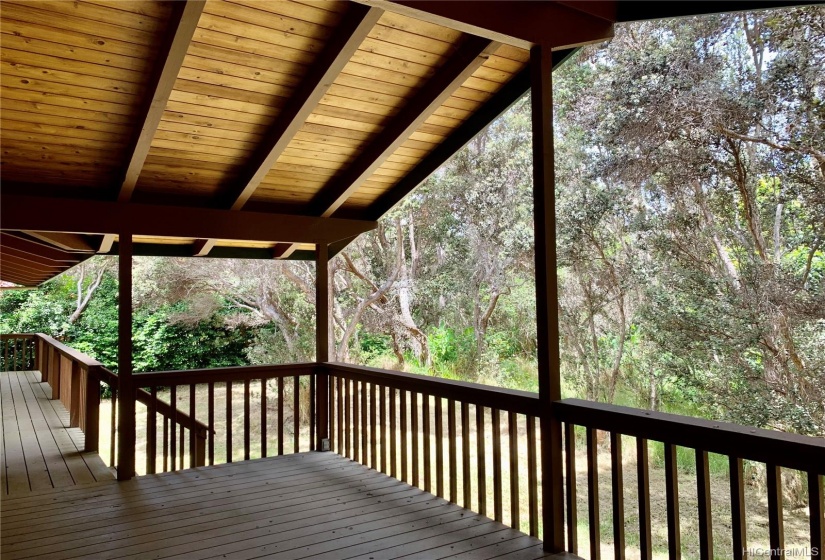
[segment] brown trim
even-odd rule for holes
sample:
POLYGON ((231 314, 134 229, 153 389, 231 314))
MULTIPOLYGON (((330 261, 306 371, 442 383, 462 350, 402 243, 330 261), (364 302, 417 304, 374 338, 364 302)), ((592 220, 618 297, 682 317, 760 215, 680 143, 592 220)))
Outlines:
POLYGON ((728 423, 574 399, 566 399, 553 403, 553 414, 562 421, 656 441, 668 442, 677 446, 702 449, 709 452, 805 471, 825 473, 825 439, 744 426, 728 423))
POLYGON ((189 237, 263 241, 304 243, 331 242, 353 236, 375 228, 376 222, 252 212, 238 212, 216 209, 166 206, 73 199, 53 199, 41 197, 9 195, 3 197, 0 219, 4 229, 15 230, 62 231, 99 234, 114 233, 124 229, 135 235, 167 237, 189 237))
POLYGON ((39 240, 66 251, 89 252, 94 252, 94 248, 82 236, 70 233, 54 232, 24 231, 24 233, 39 240))
POLYGON ((373 383, 394 389, 414 392, 490 408, 502 411, 535 416, 540 416, 541 406, 536 394, 532 393, 445 379, 429 377, 419 375, 339 363, 327 363, 323 365, 331 375, 368 383, 373 383))
POLYGON ((526 49, 540 44, 557 49, 584 45, 610 39, 613 35, 613 22, 555 2, 540 2, 520 0, 491 0, 473 3, 469 10, 466 3, 447 0, 431 0, 424 2, 417 0, 357 0, 363 3, 381 7, 388 11, 526 49))

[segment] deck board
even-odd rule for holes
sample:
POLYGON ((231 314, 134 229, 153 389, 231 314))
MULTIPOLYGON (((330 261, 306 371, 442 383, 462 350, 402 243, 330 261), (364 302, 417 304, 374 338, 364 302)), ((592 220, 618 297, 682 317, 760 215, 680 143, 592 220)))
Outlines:
POLYGON ((1 493, 4 497, 3 508, 14 501, 15 497, 104 480, 113 480, 114 475, 97 454, 83 452, 84 437, 80 429, 69 427, 69 414, 58 400, 51 400, 51 390, 47 383, 40 383, 40 373, 32 371, 0 373, 0 406, 2 410, 2 463, 0 469, 3 473, 1 493))
POLYGON ((53 560, 75 558, 274 558, 278 559, 417 558, 459 558, 488 559, 518 554, 518 558, 551 558, 542 552, 540 541, 388 476, 332 453, 310 452, 138 477, 128 482, 105 481, 5 498, 2 510, 2 558, 7 559, 47 557, 53 560))

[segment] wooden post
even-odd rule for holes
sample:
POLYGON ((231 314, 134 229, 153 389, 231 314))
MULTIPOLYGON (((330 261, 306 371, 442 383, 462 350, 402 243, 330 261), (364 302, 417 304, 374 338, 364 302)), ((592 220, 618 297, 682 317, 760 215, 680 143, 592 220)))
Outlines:
POLYGON ((552 93, 552 53, 549 46, 538 45, 531 49, 530 62, 532 105, 534 195, 534 219, 537 314, 537 346, 539 397, 542 403, 541 427, 542 447, 542 507, 544 550, 557 553, 564 551, 564 509, 562 447, 562 423, 552 416, 552 403, 561 399, 559 359, 559 331, 557 307, 557 269, 555 235, 555 190, 552 93))
MULTIPOLYGON (((329 287, 328 246, 324 243, 318 243, 316 247, 316 362, 324 363, 329 361, 329 300, 330 292, 329 287)), ((316 393, 317 405, 315 409, 316 432, 317 436, 316 443, 318 452, 324 450, 324 441, 329 439, 328 428, 329 394, 329 378, 326 372, 318 372, 317 377, 317 388, 316 393)))
POLYGON ((100 375, 98 366, 88 368, 86 376, 86 386, 81 389, 86 391, 85 400, 85 427, 84 431, 85 435, 85 444, 84 451, 91 452, 98 452, 99 448, 99 419, 100 397, 100 375))
POLYGON ((118 439, 117 466, 117 480, 130 480, 135 474, 135 444, 136 438, 135 393, 132 376, 132 239, 131 233, 119 234, 119 294, 118 317, 118 439))
POLYGON ((80 405, 81 381, 81 372, 80 363, 73 359, 69 363, 70 379, 69 402, 65 404, 69 411, 71 427, 81 427, 81 410, 80 405))

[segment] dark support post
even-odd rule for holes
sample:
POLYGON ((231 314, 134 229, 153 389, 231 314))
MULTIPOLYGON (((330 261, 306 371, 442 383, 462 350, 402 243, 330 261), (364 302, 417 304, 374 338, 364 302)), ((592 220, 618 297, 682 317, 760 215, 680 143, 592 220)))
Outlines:
POLYGON ((135 474, 135 442, 136 438, 135 393, 132 376, 132 237, 131 233, 120 233, 118 249, 119 257, 119 292, 118 315, 118 433, 117 480, 130 480, 135 474))
MULTIPOLYGON (((329 288, 328 245, 320 242, 316 247, 316 361, 320 363, 329 362, 329 288)), ((327 374, 318 372, 317 377, 317 385, 316 397, 317 401, 316 412, 317 450, 324 451, 324 442, 328 440, 329 382, 327 374)))
POLYGON ((555 553, 564 551, 564 510, 562 440, 562 423, 552 416, 552 402, 561 399, 559 360, 559 332, 557 308, 557 285, 555 227, 555 185, 552 116, 552 53, 550 47, 538 45, 532 48, 530 62, 532 105, 535 245, 537 316, 537 343, 539 396, 542 403, 541 427, 542 481, 542 510, 544 550, 555 553))

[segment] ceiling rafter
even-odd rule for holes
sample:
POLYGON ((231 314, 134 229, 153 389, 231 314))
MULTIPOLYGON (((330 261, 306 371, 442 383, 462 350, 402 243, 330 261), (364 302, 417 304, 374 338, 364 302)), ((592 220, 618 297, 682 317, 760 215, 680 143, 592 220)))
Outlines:
POLYGON ((95 252, 95 249, 90 245, 86 239, 81 236, 74 234, 58 232, 48 232, 24 231, 24 233, 41 241, 48 243, 61 249, 69 251, 88 252, 95 252))
MULTIPOLYGON (((130 156, 123 173, 123 181, 116 187, 114 199, 120 202, 128 202, 131 198, 161 119, 205 5, 205 0, 186 0, 185 2, 175 3, 175 12, 169 27, 165 45, 161 50, 162 64, 156 65, 156 72, 149 84, 149 90, 153 92, 147 99, 143 112, 143 117, 140 126, 135 128, 136 132, 131 143, 129 152, 130 156)), ((98 250, 99 254, 110 252, 115 237, 111 234, 103 237, 98 250)))
MULTIPOLYGON (((313 64, 310 71, 279 116, 241 174, 238 188, 225 197, 222 206, 234 210, 241 210, 297 133, 380 18, 384 10, 353 3, 332 39, 313 64)), ((206 257, 215 244, 215 239, 198 239, 193 245, 193 255, 206 257)))
MULTIPOLYGON (((82 260, 83 256, 66 252, 60 249, 23 238, 8 232, 0 232, 0 245, 3 249, 12 248, 25 253, 34 255, 55 261, 70 263, 74 264, 82 260)), ((5 201, 8 195, 4 196, 4 207, 5 201)))
MULTIPOLYGON (((500 43, 475 36, 469 35, 450 59, 412 99, 343 173, 326 184, 310 203, 308 213, 315 216, 330 217, 360 185, 367 179, 474 73, 500 45, 500 43)), ((294 245, 280 244, 272 251, 275 258, 287 258, 295 249, 294 245)))
MULTIPOLYGON (((503 87, 475 113, 457 128, 453 133, 403 177, 391 190, 387 191, 367 208, 353 217, 376 220, 388 212, 413 190, 444 164, 455 154, 486 128, 492 122, 530 91, 529 67, 520 73, 503 87)), ((553 63, 555 68, 571 57, 579 49, 569 49, 553 52, 553 63)))

